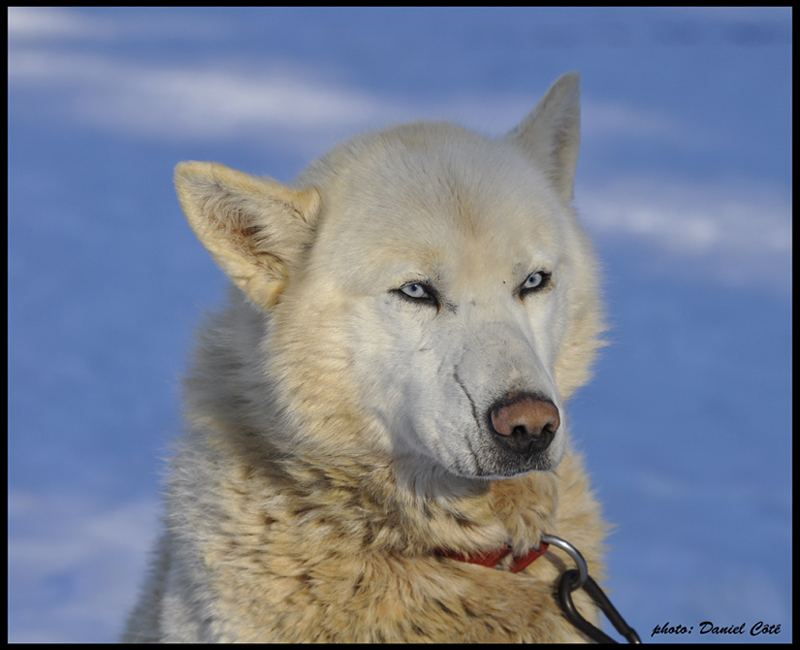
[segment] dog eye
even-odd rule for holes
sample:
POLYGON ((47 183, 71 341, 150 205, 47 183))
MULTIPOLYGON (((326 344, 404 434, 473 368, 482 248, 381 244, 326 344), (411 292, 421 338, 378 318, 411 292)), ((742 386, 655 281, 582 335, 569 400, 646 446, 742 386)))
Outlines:
POLYGON ((544 271, 538 271, 531 273, 521 287, 521 294, 540 291, 549 285, 551 274, 544 271))
POLYGON ((396 293, 405 299, 414 302, 418 302, 427 303, 438 307, 439 303, 437 293, 429 286, 420 282, 411 282, 395 290, 396 293))
POLYGON ((400 291, 411 298, 419 300, 424 300, 432 298, 424 285, 420 283, 412 283, 401 287, 400 291))

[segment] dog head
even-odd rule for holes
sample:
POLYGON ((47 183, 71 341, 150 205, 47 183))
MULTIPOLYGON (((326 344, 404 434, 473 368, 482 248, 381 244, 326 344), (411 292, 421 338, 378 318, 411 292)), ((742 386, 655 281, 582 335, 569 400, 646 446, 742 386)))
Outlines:
POLYGON ((498 478, 556 467, 566 446, 564 402, 587 379, 602 328, 594 257, 571 204, 579 141, 579 88, 577 74, 560 77, 530 115, 505 138, 491 140, 451 124, 415 123, 361 136, 340 145, 309 167, 293 186, 250 176, 213 163, 182 163, 175 172, 180 204, 196 234, 226 273, 258 309, 269 315, 264 327, 265 369, 287 412, 296 413, 304 435, 332 452, 355 439, 404 455, 420 455, 460 476, 498 478))

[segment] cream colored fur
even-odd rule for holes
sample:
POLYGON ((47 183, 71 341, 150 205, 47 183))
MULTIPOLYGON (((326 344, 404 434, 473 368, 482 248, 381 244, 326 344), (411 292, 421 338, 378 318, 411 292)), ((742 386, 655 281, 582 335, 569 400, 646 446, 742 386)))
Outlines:
MULTIPOLYGON (((187 431, 174 457, 167 488, 165 526, 142 596, 127 625, 125 641, 383 641, 478 642, 586 640, 561 615, 553 594, 558 577, 572 562, 554 548, 521 573, 485 567, 439 557, 437 548, 473 553, 511 543, 517 556, 538 545, 543 531, 568 539, 584 553, 593 576, 601 579, 604 529, 580 459, 571 448, 564 409, 571 394, 587 381, 602 329, 596 267, 590 246, 571 205, 579 141, 579 82, 573 74, 560 77, 530 116, 504 139, 491 140, 447 123, 415 123, 357 137, 333 149, 290 186, 237 172, 218 164, 191 162, 177 166, 176 184, 181 204, 194 232, 234 283, 227 307, 203 328, 185 385, 187 431), (557 406, 562 422, 549 449, 535 457, 504 455, 488 431, 486 412, 497 399, 520 392, 544 394, 557 406), (524 296, 520 287, 538 272, 551 274, 548 287, 524 296), (437 300, 418 299, 412 282, 436 291, 437 300)), ((581 591, 574 598, 587 618, 595 619, 594 609, 581 591)))

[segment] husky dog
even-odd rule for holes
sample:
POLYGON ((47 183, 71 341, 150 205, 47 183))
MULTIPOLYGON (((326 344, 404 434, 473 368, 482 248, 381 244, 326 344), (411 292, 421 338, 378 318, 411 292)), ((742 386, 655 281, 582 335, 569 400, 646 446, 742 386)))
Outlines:
MULTIPOLYGON (((182 208, 194 232, 233 283, 227 304, 200 332, 193 363, 184 382, 187 430, 175 453, 167 486, 165 525, 143 593, 122 637, 127 641, 540 642, 588 640, 562 615, 553 593, 560 575, 572 565, 568 556, 552 548, 522 571, 508 570, 548 533, 568 539, 583 552, 592 575, 601 579, 604 527, 579 456, 571 449, 565 407, 572 393, 587 381, 603 329, 595 258, 571 203, 579 144, 579 76, 568 73, 555 82, 533 112, 505 137, 494 140, 450 124, 418 122, 360 136, 333 148, 290 185, 202 161, 178 164, 175 179, 182 208), (482 566, 471 559, 506 547, 508 555, 494 567, 482 566)), ((584 617, 596 621, 597 611, 581 590, 573 595, 584 617)))

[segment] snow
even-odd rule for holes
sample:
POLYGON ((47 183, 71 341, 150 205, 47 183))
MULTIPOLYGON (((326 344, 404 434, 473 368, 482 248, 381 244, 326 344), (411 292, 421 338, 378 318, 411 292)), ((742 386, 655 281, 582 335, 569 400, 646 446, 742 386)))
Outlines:
POLYGON ((618 609, 646 641, 791 641, 791 10, 786 8, 274 9, 85 9, 9 8, 9 641, 114 641, 133 602, 158 528, 160 473, 180 425, 178 379, 190 345, 192 327, 222 296, 225 280, 183 221, 172 188, 172 167, 182 159, 210 160, 288 181, 335 142, 359 131, 417 118, 454 120, 492 135, 516 125, 560 73, 582 70, 583 138, 575 201, 601 256, 611 331, 594 379, 573 401, 569 419, 614 532, 610 539, 608 590, 618 609), (720 627, 746 624, 742 636, 699 634, 704 620, 720 627), (754 638, 748 632, 757 622, 781 626, 781 633, 754 638), (654 627, 666 624, 691 628, 691 633, 650 636, 654 627))

